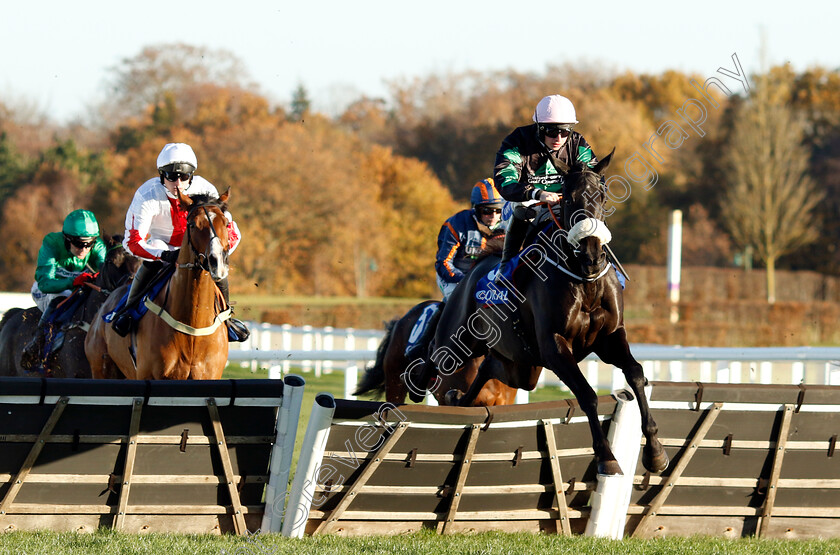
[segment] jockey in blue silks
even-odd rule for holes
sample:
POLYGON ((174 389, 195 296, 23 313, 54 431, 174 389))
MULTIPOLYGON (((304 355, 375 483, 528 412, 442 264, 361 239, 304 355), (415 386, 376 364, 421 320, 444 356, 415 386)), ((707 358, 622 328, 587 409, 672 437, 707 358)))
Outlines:
POLYGON ((421 349, 428 341, 433 333, 441 309, 458 283, 472 266, 489 239, 504 234, 499 228, 504 200, 495 187, 491 177, 474 184, 470 198, 471 208, 460 211, 446 220, 442 226, 437 239, 438 250, 435 263, 437 282, 443 297, 443 301, 428 307, 418 320, 417 324, 410 335, 405 355, 412 359, 422 353, 421 349))

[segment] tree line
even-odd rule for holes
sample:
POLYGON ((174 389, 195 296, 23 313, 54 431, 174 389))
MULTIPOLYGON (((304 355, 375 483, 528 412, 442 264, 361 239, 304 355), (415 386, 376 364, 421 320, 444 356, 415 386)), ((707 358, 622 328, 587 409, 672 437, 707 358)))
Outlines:
MULTIPOLYGON (((574 65, 549 66, 540 74, 511 71, 436 74, 390 82, 387 98, 355 98, 337 116, 315 112, 301 83, 286 106, 263 95, 233 54, 180 44, 146 48, 112 68, 109 100, 90 107, 87 117, 61 127, 33 108, 0 101, 0 228, 8 246, 0 254, 0 289, 25 291, 31 283, 38 249, 45 233, 59 229, 64 216, 75 207, 93 209, 105 233, 121 233, 126 209, 137 186, 156 175, 155 158, 165 142, 188 142, 197 151, 200 173, 222 190, 231 186, 231 209, 243 233, 242 245, 232 258, 234 294, 434 296, 433 264, 437 233, 444 219, 466 206, 473 183, 492 174, 494 155, 506 133, 530 122, 535 104, 545 94, 564 94, 574 101, 580 122, 577 127, 601 157, 616 147, 612 171, 635 167, 631 158, 687 99, 698 96, 690 81, 703 83, 704 77, 669 70, 658 74, 609 73, 574 65)), ((667 215, 673 209, 684 210, 684 265, 732 266, 736 254, 750 249, 765 266, 836 273, 840 270, 840 226, 836 222, 840 193, 840 73, 817 67, 797 74, 786 65, 751 76, 749 93, 714 96, 721 108, 708 111, 701 136, 693 134, 662 160, 648 160, 658 177, 653 188, 636 187, 626 199, 611 184, 614 211, 607 221, 613 232, 613 250, 626 263, 664 264, 667 215)))

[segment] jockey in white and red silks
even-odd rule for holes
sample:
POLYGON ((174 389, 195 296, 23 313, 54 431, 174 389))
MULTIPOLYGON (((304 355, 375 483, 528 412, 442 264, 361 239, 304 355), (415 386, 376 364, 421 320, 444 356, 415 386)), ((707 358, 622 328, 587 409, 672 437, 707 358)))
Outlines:
MULTIPOLYGON (((113 328, 120 335, 127 335, 134 323, 130 312, 149 282, 160 270, 163 262, 173 262, 177 259, 186 229, 187 210, 181 208, 178 198, 178 191, 188 195, 204 194, 214 198, 219 198, 217 190, 207 179, 193 174, 197 168, 196 154, 189 145, 182 143, 168 143, 162 150, 157 159, 159 177, 149 179, 137 189, 126 215, 124 247, 135 256, 144 260, 133 281, 126 305, 113 319, 113 328)), ((239 229, 229 212, 225 212, 228 223, 229 252, 233 253, 242 238, 239 229)), ((241 341, 248 337, 248 331, 244 324, 232 318, 228 322, 241 341)), ((229 281, 225 278, 217 284, 229 306, 229 281)))

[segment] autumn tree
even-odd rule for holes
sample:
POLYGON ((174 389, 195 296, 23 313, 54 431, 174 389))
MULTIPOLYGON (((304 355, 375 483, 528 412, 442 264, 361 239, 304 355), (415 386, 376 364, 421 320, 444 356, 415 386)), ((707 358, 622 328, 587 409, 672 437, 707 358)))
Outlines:
POLYGON ((0 257, 0 282, 5 283, 5 290, 28 289, 32 282, 38 252, 45 233, 59 230, 66 215, 73 210, 80 208, 93 209, 97 182, 107 179, 108 173, 99 154, 79 150, 72 141, 64 141, 54 145, 42 154, 31 177, 27 177, 28 182, 19 184, 3 205, 0 220, 0 233, 5 238, 7 249, 4 256, 0 257))
POLYGON ((26 162, 21 155, 17 153, 15 146, 9 137, 6 132, 0 132, 0 206, 19 186, 24 179, 27 172, 27 166, 26 162))
POLYGON ((206 83, 221 87, 233 87, 251 90, 256 89, 243 61, 229 51, 221 49, 217 50, 180 43, 145 47, 138 55, 122 59, 118 65, 110 69, 114 74, 108 84, 110 95, 101 108, 106 122, 119 122, 130 116, 142 116, 148 108, 156 106, 163 102, 167 93, 178 93, 206 83))
POLYGON ((814 209, 822 198, 808 174, 809 160, 808 152, 803 146, 804 127, 802 119, 786 105, 772 101, 770 94, 771 82, 767 77, 758 79, 754 92, 736 120, 731 142, 724 155, 730 170, 728 187, 721 198, 721 209, 727 229, 740 247, 752 246, 760 259, 765 263, 767 271, 767 300, 771 303, 775 302, 775 267, 778 259, 815 240, 818 235, 819 224, 814 217, 814 209))

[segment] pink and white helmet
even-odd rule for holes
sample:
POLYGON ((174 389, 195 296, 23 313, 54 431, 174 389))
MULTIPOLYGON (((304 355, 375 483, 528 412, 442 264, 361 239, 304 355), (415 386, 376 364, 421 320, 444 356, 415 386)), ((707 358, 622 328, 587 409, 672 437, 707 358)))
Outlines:
POLYGON ((547 123, 574 124, 578 123, 574 106, 568 98, 560 95, 550 95, 541 99, 536 108, 534 113, 533 120, 537 123, 547 123))

